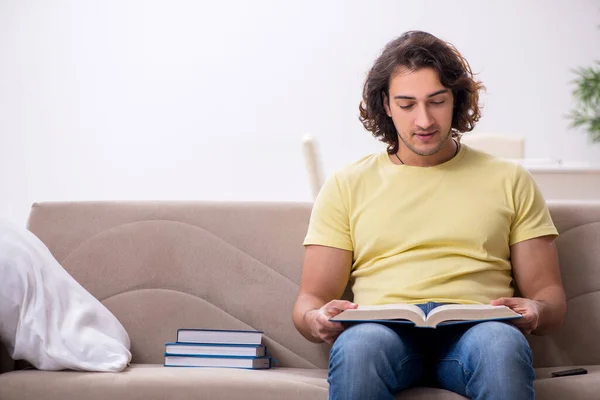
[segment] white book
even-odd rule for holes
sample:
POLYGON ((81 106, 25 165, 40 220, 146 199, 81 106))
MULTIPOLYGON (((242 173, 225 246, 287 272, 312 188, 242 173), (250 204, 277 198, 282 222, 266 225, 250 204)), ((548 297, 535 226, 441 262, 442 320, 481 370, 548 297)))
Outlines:
POLYGON ((262 340, 263 332, 254 330, 229 330, 207 329, 179 329, 177 332, 177 337, 176 341, 182 343, 208 343, 231 344, 261 344, 262 340))
POLYGON ((271 357, 252 357, 230 356, 211 356, 189 355, 182 355, 166 353, 164 367, 201 367, 224 368, 266 369, 271 368, 271 357))
POLYGON ((262 357, 266 356, 266 347, 262 345, 242 344, 226 344, 204 343, 188 343, 170 342, 165 344, 166 346, 166 353, 186 355, 222 355, 245 356, 262 357))

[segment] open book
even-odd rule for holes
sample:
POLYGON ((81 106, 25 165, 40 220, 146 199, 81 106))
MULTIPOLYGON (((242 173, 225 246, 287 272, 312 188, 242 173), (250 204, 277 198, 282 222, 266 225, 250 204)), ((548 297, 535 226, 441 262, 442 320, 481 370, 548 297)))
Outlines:
POLYGON ((360 306, 355 309, 347 309, 329 320, 343 322, 387 322, 412 323, 418 327, 423 327, 434 328, 439 325, 444 325, 469 322, 476 322, 490 320, 500 320, 513 319, 523 317, 506 306, 478 305, 468 305, 450 304, 437 307, 426 315, 418 306, 410 304, 386 304, 388 305, 365 306, 360 306))

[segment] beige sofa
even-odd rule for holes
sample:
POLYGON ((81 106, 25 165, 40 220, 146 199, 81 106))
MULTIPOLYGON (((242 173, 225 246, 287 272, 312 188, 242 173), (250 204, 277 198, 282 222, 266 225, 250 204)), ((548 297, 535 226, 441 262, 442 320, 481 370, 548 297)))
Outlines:
MULTIPOLYGON (((303 249, 301 244, 307 228, 311 205, 290 203, 256 203, 152 202, 130 203, 107 202, 103 203, 43 203, 33 205, 28 226, 49 248, 66 269, 121 320, 132 339, 133 364, 122 373, 53 372, 30 370, 14 370, 14 364, 0 347, 0 399, 256 399, 327 399, 328 346, 312 344, 300 336, 293 327, 291 313, 300 278, 303 249), (245 329, 254 328, 265 331, 265 342, 278 362, 276 368, 264 371, 172 368, 162 368, 164 343, 174 339, 176 330, 183 327, 245 329)), ((600 203, 577 204, 551 204, 551 212, 561 234, 558 241, 563 278, 569 300, 569 309, 565 325, 551 336, 532 337, 537 377, 535 384, 538 399, 600 399, 600 203), (585 366, 590 374, 550 379, 550 372, 574 365, 585 366)), ((415 388, 399 394, 399 399, 460 399, 458 395, 438 389, 415 388)))

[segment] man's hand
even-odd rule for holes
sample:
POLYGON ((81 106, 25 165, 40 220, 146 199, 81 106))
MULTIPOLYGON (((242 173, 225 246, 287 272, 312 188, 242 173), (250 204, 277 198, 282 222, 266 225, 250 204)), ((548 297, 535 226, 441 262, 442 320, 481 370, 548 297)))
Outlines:
POLYGON ((525 314, 521 321, 514 323, 526 333, 532 333, 536 335, 542 335, 560 326, 565 318, 566 310, 566 299, 558 263, 558 257, 553 235, 534 238, 519 242, 511 246, 511 258, 512 270, 517 287, 523 299, 513 298, 506 299, 507 303, 501 301, 505 299, 498 299, 496 304, 504 304, 517 312, 525 314))
POLYGON ((541 311, 541 304, 537 301, 529 299, 516 297, 504 297, 490 302, 494 306, 503 305, 522 315, 522 317, 511 321, 511 323, 521 330, 525 334, 530 334, 538 328, 541 311))
POLYGON ((346 309, 353 309, 358 307, 358 305, 344 300, 332 300, 318 309, 309 310, 304 314, 304 318, 312 336, 327 343, 332 344, 339 335, 344 329, 342 323, 329 321, 329 319, 340 313, 346 309))

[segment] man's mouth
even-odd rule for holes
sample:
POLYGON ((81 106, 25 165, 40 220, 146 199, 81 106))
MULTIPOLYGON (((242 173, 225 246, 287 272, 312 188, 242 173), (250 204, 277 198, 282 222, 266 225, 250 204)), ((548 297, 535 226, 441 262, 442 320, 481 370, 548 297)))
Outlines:
POLYGON ((415 133, 415 136, 422 140, 427 140, 434 136, 437 132, 437 130, 433 130, 435 131, 425 132, 423 132, 415 133))

